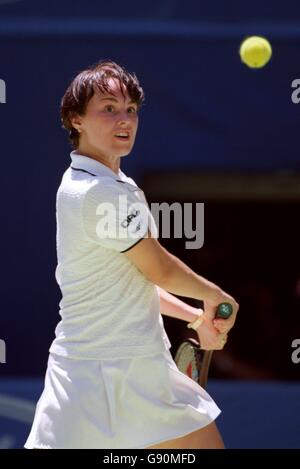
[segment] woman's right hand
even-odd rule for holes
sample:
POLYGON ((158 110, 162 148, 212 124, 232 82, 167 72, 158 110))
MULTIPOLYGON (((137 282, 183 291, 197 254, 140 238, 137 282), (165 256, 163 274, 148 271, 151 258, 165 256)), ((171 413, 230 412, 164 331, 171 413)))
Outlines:
POLYGON ((214 326, 213 319, 204 313, 203 314, 203 322, 196 331, 199 339, 200 344, 200 348, 204 350, 222 350, 227 340, 227 333, 223 333, 219 332, 217 328, 214 326))

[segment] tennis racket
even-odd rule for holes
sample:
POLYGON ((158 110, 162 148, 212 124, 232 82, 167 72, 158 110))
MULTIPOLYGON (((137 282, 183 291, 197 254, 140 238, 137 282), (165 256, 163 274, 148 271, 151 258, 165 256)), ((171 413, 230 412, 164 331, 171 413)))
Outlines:
MULTIPOLYGON (((204 351, 206 350, 201 350, 200 345, 194 338, 188 338, 180 345, 175 355, 174 360, 179 370, 184 373, 199 384, 204 388, 207 386, 208 374, 213 351, 212 350, 204 351)), ((227 319, 232 314, 233 310, 231 303, 222 303, 217 307, 216 318, 227 319)))

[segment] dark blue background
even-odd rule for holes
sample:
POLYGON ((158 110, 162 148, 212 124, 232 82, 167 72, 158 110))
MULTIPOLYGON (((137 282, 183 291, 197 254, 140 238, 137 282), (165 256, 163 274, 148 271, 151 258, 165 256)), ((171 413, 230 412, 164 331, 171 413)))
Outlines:
POLYGON ((7 365, 1 365, 1 373, 15 375, 43 374, 48 350, 58 318, 58 305, 60 294, 54 275, 56 263, 55 240, 55 195, 63 172, 69 164, 70 147, 59 120, 59 103, 68 83, 82 69, 100 59, 111 58, 137 74, 146 93, 146 101, 140 115, 140 127, 134 151, 122 161, 122 170, 141 184, 147 172, 157 170, 201 172, 205 170, 220 172, 240 171, 245 173, 258 172, 299 171, 299 144, 300 106, 291 102, 291 82, 300 75, 300 4, 296 2, 228 2, 166 1, 143 2, 134 0, 129 2, 65 1, 20 1, 0 6, 0 78, 6 80, 7 102, 0 105, 1 133, 1 218, 1 297, 0 336, 7 342, 7 365), (264 35, 271 41, 274 53, 271 62, 262 70, 251 70, 241 63, 238 52, 242 38, 254 34, 264 35))

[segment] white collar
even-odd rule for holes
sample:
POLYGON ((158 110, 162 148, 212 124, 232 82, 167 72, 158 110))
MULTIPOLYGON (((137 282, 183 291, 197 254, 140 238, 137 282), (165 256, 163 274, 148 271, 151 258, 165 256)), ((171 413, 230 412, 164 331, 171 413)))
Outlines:
POLYGON ((70 154, 72 162, 72 169, 80 169, 91 173, 92 175, 99 176, 113 177, 117 180, 122 180, 122 176, 125 174, 119 169, 118 176, 114 171, 98 161, 92 158, 80 154, 74 149, 70 154))
MULTIPOLYGON (((72 161, 71 168, 75 170, 80 170, 88 173, 94 176, 110 177, 121 183, 125 184, 128 189, 133 190, 137 190, 142 191, 134 182, 134 186, 129 180, 130 180, 119 168, 118 176, 114 171, 98 161, 90 157, 79 154, 77 150, 73 150, 70 155, 72 161)), ((132 183, 134 181, 131 179, 132 183)))

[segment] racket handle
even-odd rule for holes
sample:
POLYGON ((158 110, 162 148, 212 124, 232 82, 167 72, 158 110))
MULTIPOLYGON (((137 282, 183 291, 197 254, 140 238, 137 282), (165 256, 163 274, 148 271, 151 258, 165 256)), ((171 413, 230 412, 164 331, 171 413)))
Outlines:
MULTIPOLYGON (((200 386, 201 386, 205 389, 207 385, 208 375, 209 370, 212 357, 213 353, 213 350, 209 350, 204 352, 202 364, 202 370, 200 374, 199 382, 200 386)), ((225 319, 229 318, 233 311, 232 305, 229 303, 225 302, 218 305, 216 315, 215 317, 218 318, 225 319)))
POLYGON ((229 303, 225 302, 218 305, 216 314, 216 318, 226 319, 230 317, 233 311, 232 305, 229 303))

